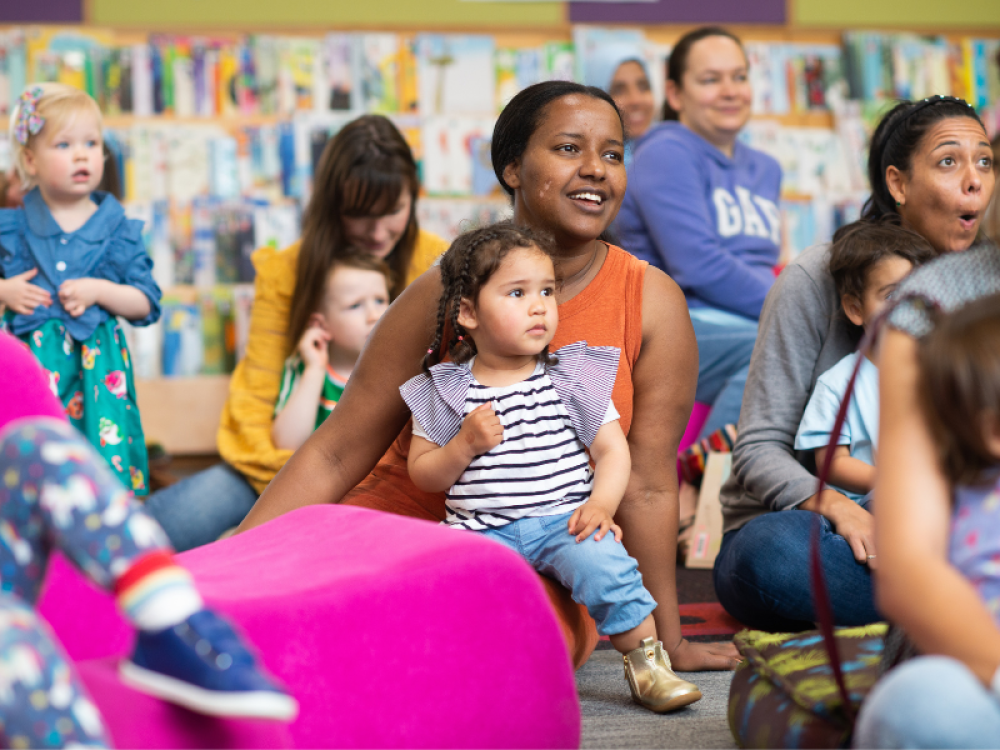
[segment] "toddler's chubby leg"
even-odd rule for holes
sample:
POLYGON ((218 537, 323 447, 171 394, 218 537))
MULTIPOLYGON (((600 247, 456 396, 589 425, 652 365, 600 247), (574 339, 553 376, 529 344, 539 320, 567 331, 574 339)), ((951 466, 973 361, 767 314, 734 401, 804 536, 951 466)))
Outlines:
POLYGON ((643 585, 636 562, 610 534, 597 543, 592 537, 578 543, 565 527, 569 516, 555 516, 542 520, 550 532, 534 557, 537 569, 560 580, 572 593, 574 599, 585 604, 597 623, 599 633, 608 635, 616 649, 624 655, 625 676, 634 700, 654 712, 670 711, 700 700, 701 694, 696 686, 677 677, 672 671, 668 657, 657 637, 652 613, 657 604, 643 585))
POLYGON ((14 748, 58 748, 70 746, 109 747, 108 737, 99 714, 71 665, 49 633, 47 626, 22 600, 12 594, 0 593, 0 746, 14 748))

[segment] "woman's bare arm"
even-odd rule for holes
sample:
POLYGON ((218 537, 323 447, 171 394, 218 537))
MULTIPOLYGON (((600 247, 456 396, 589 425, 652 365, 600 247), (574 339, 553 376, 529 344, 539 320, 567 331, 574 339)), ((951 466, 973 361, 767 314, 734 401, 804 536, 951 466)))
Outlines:
POLYGON ((876 591, 880 612, 904 629, 923 653, 948 655, 964 663, 987 685, 1000 664, 1000 631, 972 585, 948 562, 949 531, 951 522, 951 498, 949 484, 939 467, 930 431, 922 415, 917 396, 918 370, 916 341, 905 334, 889 330, 882 345, 880 373, 880 421, 879 464, 875 490, 876 540, 879 557, 876 591))
POLYGON ((682 670, 733 669, 737 653, 732 644, 690 644, 682 638, 677 598, 675 565, 678 518, 678 490, 675 459, 679 442, 691 413, 697 383, 698 359, 697 345, 683 294, 675 283, 658 269, 649 266, 645 274, 642 309, 642 347, 633 374, 634 398, 633 419, 628 437, 632 469, 625 495, 614 519, 622 528, 625 547, 638 562, 644 583, 659 606, 654 612, 658 636, 669 653, 675 668, 682 670))
POLYGON ((399 386, 420 372, 420 362, 432 338, 436 322, 437 302, 441 293, 439 270, 433 267, 415 282, 393 303, 375 328, 335 410, 323 424, 290 459, 272 481, 239 527, 241 531, 254 527, 292 510, 311 504, 338 502, 371 471, 404 427, 410 414, 399 392, 399 386))

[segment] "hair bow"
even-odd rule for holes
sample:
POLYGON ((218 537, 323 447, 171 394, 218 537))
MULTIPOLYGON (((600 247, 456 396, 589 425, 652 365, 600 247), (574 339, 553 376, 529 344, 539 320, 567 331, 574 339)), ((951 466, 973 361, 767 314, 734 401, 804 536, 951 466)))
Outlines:
POLYGON ((15 137, 22 146, 27 145, 30 135, 37 135, 44 125, 45 121, 37 112, 37 103, 43 93, 42 87, 36 86, 25 90, 19 99, 19 107, 14 130, 15 137))

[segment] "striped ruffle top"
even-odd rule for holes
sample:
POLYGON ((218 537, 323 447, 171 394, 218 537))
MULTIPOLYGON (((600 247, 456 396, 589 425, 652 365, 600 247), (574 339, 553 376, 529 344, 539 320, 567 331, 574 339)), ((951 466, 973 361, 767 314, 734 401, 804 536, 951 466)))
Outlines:
POLYGON ((591 444, 602 424, 620 418, 610 399, 618 364, 619 349, 611 347, 587 347, 585 342, 577 342, 557 351, 558 364, 547 367, 539 364, 531 376, 518 384, 497 388, 479 384, 471 374, 471 362, 460 365, 443 363, 431 368, 431 376, 421 375, 404 384, 401 391, 414 416, 414 434, 442 446, 456 436, 466 415, 484 403, 491 402, 504 428, 503 442, 487 453, 476 457, 446 496, 446 524, 476 530, 502 526, 523 517, 553 515, 570 512, 589 499, 593 478, 586 447, 591 444))

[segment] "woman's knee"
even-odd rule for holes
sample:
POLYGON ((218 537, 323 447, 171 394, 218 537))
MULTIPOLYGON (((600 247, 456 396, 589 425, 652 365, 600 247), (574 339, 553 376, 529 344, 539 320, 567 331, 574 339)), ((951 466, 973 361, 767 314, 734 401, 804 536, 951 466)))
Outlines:
POLYGON ((863 704, 855 735, 855 746, 878 748, 917 748, 1000 747, 1000 702, 978 680, 966 666, 957 660, 939 656, 916 658, 892 670, 875 686, 863 704))

